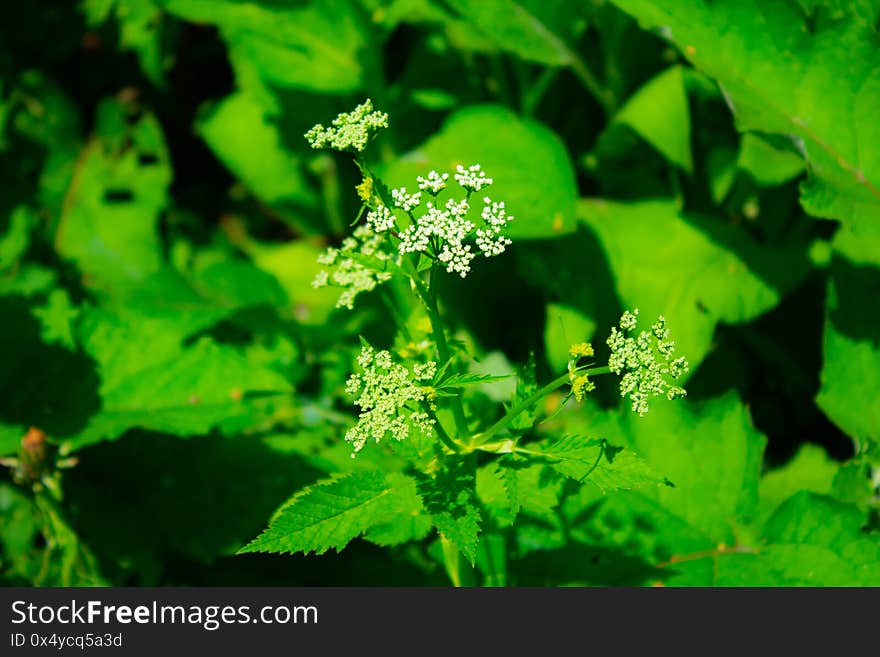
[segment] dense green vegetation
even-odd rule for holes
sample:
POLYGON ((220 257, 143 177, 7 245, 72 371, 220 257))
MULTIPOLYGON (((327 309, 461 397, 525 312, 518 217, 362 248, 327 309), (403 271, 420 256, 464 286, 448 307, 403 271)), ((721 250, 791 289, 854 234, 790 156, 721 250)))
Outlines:
POLYGON ((7 4, 0 25, 0 250, 0 582, 9 585, 880 585, 880 0, 82 0, 7 4), (337 121, 368 98, 376 110, 337 121))

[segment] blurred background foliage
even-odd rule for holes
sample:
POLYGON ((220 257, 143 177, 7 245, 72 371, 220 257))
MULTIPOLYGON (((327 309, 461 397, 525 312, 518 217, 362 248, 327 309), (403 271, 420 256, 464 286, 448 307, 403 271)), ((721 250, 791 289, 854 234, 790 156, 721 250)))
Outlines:
POLYGON ((447 279, 442 296, 459 332, 487 361, 510 370, 533 354, 539 380, 564 369, 568 344, 593 338, 598 347, 623 308, 639 307, 646 318, 663 313, 692 368, 687 401, 654 410, 643 421, 620 413, 614 389, 601 386, 594 404, 558 415, 559 432, 583 431, 633 446, 677 487, 592 497, 554 488, 526 501, 504 572, 482 570, 489 583, 544 584, 877 583, 880 551, 876 537, 880 417, 880 170, 878 2, 871 0, 670 0, 88 0, 4 3, 0 20, 0 457, 0 581, 9 585, 445 584, 431 541, 381 548, 381 541, 356 541, 342 555, 300 556, 235 555, 292 492, 326 474, 370 465, 370 449, 352 463, 341 437, 352 418, 340 391, 360 334, 389 345, 394 333, 378 300, 361 296, 355 312, 337 311, 333 291, 311 288, 317 253, 346 234, 359 209, 357 169, 344 158, 308 150, 302 133, 369 96, 392 120, 371 153, 388 184, 403 185, 427 170, 480 161, 513 215, 514 248, 462 281, 447 279), (725 546, 769 545, 760 557, 725 546))

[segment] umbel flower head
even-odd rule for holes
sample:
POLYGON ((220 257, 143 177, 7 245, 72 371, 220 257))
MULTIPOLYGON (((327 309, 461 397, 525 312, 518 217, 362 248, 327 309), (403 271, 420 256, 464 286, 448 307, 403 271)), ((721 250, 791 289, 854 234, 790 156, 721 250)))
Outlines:
POLYGON ((341 151, 363 151, 370 140, 379 129, 388 127, 388 114, 374 110, 371 99, 367 99, 352 111, 347 113, 341 113, 332 121, 332 125, 325 128, 322 124, 317 124, 307 132, 305 136, 312 148, 319 149, 328 148, 341 151))
POLYGON ((374 232, 367 226, 361 225, 355 229, 352 236, 346 238, 338 249, 331 247, 318 257, 318 262, 328 268, 320 271, 311 284, 316 288, 330 286, 343 288, 335 307, 345 307, 352 310, 354 300, 359 293, 373 290, 380 284, 390 279, 392 274, 380 268, 392 258, 381 249, 386 238, 374 232), (365 260, 371 261, 377 266, 369 268, 363 264, 365 260))
MULTIPOLYGON (((410 194, 405 187, 391 190, 393 204, 409 216, 409 225, 399 233, 399 254, 423 253, 443 264, 449 273, 458 273, 463 279, 470 272, 472 260, 481 252, 486 258, 502 254, 511 241, 504 233, 506 226, 514 217, 507 215, 504 202, 493 202, 488 196, 483 198, 483 207, 477 224, 469 219, 471 194, 492 184, 493 180, 486 176, 478 163, 466 168, 459 165, 453 178, 466 193, 464 198, 458 200, 450 198, 443 204, 436 199, 447 186, 449 174, 431 170, 426 177, 417 177, 418 191, 410 194), (423 193, 434 198, 422 206, 423 193)), ((367 222, 376 233, 394 230, 397 226, 393 211, 380 203, 375 209, 368 213, 367 222)))
POLYGON ((431 433, 434 421, 422 407, 427 397, 426 386, 436 375, 437 365, 434 361, 413 365, 411 369, 394 361, 389 351, 376 351, 365 343, 357 360, 362 372, 350 375, 346 385, 346 392, 356 397, 354 404, 360 407, 358 422, 346 432, 345 440, 353 445, 353 456, 364 447, 368 439, 373 438, 377 443, 389 433, 398 442, 408 437, 413 426, 426 433, 431 433))
POLYGON ((620 383, 621 396, 629 396, 633 411, 643 416, 649 409, 648 401, 651 397, 666 396, 669 400, 686 395, 685 389, 670 382, 679 378, 688 371, 689 367, 685 357, 674 358, 675 344, 670 337, 663 315, 652 325, 650 333, 642 330, 636 338, 628 335, 637 328, 638 309, 624 312, 617 327, 613 327, 607 342, 610 349, 609 368, 615 373, 622 376, 620 383))

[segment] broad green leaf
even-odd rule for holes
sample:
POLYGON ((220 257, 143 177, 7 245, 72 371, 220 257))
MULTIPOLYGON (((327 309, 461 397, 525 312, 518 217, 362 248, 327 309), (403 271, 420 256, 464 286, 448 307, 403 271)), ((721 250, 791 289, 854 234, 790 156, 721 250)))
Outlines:
POLYGON ((764 531, 764 538, 771 545, 760 553, 761 560, 767 562, 770 569, 782 576, 788 585, 827 586, 880 586, 880 536, 863 532, 864 515, 856 508, 813 493, 803 492, 794 496, 784 503, 768 521, 764 531))
MULTIPOLYGON (((576 60, 577 56, 566 43, 567 34, 577 25, 573 15, 577 10, 577 3, 570 0, 443 0, 441 4, 455 12, 455 16, 477 33, 484 36, 497 50, 514 54, 524 60, 552 66, 568 66, 576 60)), ((480 48, 482 44, 465 34, 462 46, 480 48)), ((456 25, 450 28, 456 33, 456 25)))
POLYGON ((842 258, 835 258, 832 265, 827 297, 821 386, 815 401, 831 420, 853 438, 857 445, 863 445, 867 440, 880 438, 880 332, 880 311, 877 304, 877 296, 880 291, 880 269, 854 265, 842 258))
POLYGON ((307 3, 241 2, 233 0, 162 0, 165 10, 179 18, 194 22, 215 25, 226 43, 240 87, 259 93, 266 86, 303 89, 323 93, 352 93, 361 87, 367 66, 363 52, 370 45, 359 7, 351 0, 317 0, 307 3))
POLYGON ((719 219, 682 214, 673 201, 644 201, 630 204, 586 198, 579 205, 580 219, 595 232, 603 246, 616 281, 617 292, 624 306, 631 309, 637 307, 647 322, 662 314, 666 317, 679 353, 687 357, 693 369, 709 351, 715 326, 720 322, 739 323, 751 320, 776 306, 782 294, 793 287, 807 271, 807 262, 795 248, 760 245, 743 232, 719 219))
POLYGON ((199 120, 196 127, 199 133, 209 146, 232 172, 262 201, 272 204, 288 202, 311 206, 315 203, 314 193, 306 182, 302 159, 285 148, 279 127, 271 121, 266 111, 255 98, 244 92, 238 92, 226 98, 199 120))
POLYGON ((597 415, 591 425, 594 430, 614 444, 626 445, 635 451, 657 472, 667 477, 673 486, 649 486, 599 497, 585 486, 579 500, 574 498, 566 505, 566 515, 573 519, 586 518, 576 526, 579 540, 609 547, 622 547, 655 563, 662 563, 715 549, 720 545, 736 546, 743 530, 754 517, 758 507, 758 484, 765 438, 753 428, 747 411, 734 393, 698 404, 680 401, 657 405, 643 418, 632 413, 597 415))
POLYGON ((663 483, 663 479, 642 459, 630 450, 612 446, 602 439, 593 439, 582 436, 572 435, 525 448, 529 455, 547 459, 551 466, 563 475, 582 483, 589 482, 593 484, 604 493, 620 490, 634 489, 647 485, 655 485, 663 483))
MULTIPOLYGON (((389 186, 415 188, 417 176, 424 176, 432 169, 453 174, 457 165, 481 164, 484 171, 495 181, 493 185, 477 194, 472 205, 482 207, 482 196, 504 201, 508 212, 515 217, 507 231, 513 239, 548 237, 568 233, 575 229, 576 188, 573 168, 563 144, 553 132, 535 121, 519 118, 508 109, 498 106, 485 105, 465 108, 451 115, 437 134, 398 160, 385 171, 383 177, 389 186)), ((451 189, 458 186, 450 182, 451 189)))
POLYGON ((218 345, 207 339, 201 339, 193 346, 182 349, 167 360, 139 368, 131 363, 122 365, 127 371, 122 375, 112 368, 120 366, 115 362, 106 363, 101 372, 109 375, 101 384, 101 411, 90 420, 87 427, 70 441, 69 448, 78 448, 102 440, 112 440, 133 427, 184 436, 203 434, 224 423, 249 417, 254 411, 246 395, 254 393, 277 394, 291 392, 290 384, 276 372, 266 367, 255 366, 231 347, 218 345))
POLYGON ((737 164, 739 169, 749 174, 759 185, 770 186, 778 186, 800 175, 804 170, 804 163, 802 158, 796 153, 791 150, 782 150, 759 136, 752 133, 745 133, 742 138, 737 164))
POLYGON ((127 108, 115 101, 107 101, 99 107, 96 133, 83 152, 78 172, 71 183, 56 236, 56 246, 60 254, 74 261, 81 269, 89 286, 112 291, 145 278, 159 269, 161 260, 158 225, 159 215, 166 205, 171 176, 170 161, 160 126, 154 117, 146 114, 131 126, 126 123, 127 108))
POLYGON ((693 173, 693 158, 691 152, 691 120, 682 67, 675 66, 667 69, 648 82, 634 94, 618 112, 613 120, 628 125, 652 145, 671 162, 689 173, 693 173))
POLYGON ((760 482, 759 490, 761 518, 766 519, 783 502, 796 493, 806 491, 822 494, 830 493, 836 476, 839 470, 839 465, 831 459, 821 447, 805 443, 798 451, 792 459, 782 467, 765 473, 760 482))
POLYGON ((695 66, 719 82, 733 110, 740 130, 784 135, 791 139, 809 163, 811 178, 802 188, 802 202, 809 213, 819 217, 841 219, 856 228, 876 226, 880 215, 880 151, 868 146, 880 142, 880 127, 874 114, 880 103, 880 51, 877 47, 875 27, 852 5, 837 5, 837 17, 812 3, 807 11, 790 0, 614 0, 615 4, 637 18, 646 27, 655 28, 675 42, 695 66))
POLYGON ((421 476, 418 480, 418 491, 423 501, 425 509, 441 535, 453 544, 467 559, 473 565, 475 561, 481 522, 481 515, 476 503, 476 483, 473 471, 469 472, 465 464, 459 463, 446 467, 434 476, 421 476))
POLYGON ((332 548, 339 551, 352 540, 378 525, 384 525, 394 520, 398 510, 398 501, 403 498, 404 503, 412 499, 412 480, 400 475, 386 475, 380 472, 356 472, 318 482, 302 490, 285 503, 274 515, 265 531, 243 548, 240 552, 264 552, 293 554, 297 552, 322 554, 332 548))

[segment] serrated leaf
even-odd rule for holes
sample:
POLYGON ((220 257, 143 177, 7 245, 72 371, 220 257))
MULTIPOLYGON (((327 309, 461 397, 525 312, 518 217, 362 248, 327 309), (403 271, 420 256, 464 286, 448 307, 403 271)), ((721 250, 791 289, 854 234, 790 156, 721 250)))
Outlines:
POLYGON ((476 476, 476 490, 478 498, 498 525, 504 527, 512 524, 519 512, 521 506, 517 475, 517 470, 503 459, 497 459, 478 469, 476 476))
POLYGON ((473 471, 469 471, 465 465, 458 463, 444 468, 435 477, 421 476, 418 480, 418 491, 422 499, 426 510, 438 531, 462 553, 473 566, 475 560, 481 522, 481 515, 476 503, 476 482, 473 471))
POLYGON ((665 481, 648 464, 631 450, 614 447, 604 440, 572 435, 553 441, 549 441, 528 447, 528 452, 549 459, 550 466, 565 476, 582 483, 587 481, 592 483, 605 493, 617 490, 626 490, 648 485, 658 485, 665 481))
POLYGON ((771 545, 761 553, 762 560, 769 562, 768 566, 779 573, 788 584, 820 586, 880 586, 880 537, 862 532, 865 521, 864 514, 857 508, 814 493, 802 492, 787 500, 766 523, 763 536, 771 545))
POLYGON ((575 227, 576 188, 573 167, 563 144, 553 132, 535 121, 519 118, 504 106, 482 105, 458 110, 447 119, 440 132, 392 164, 382 175, 389 186, 414 188, 417 176, 424 176, 432 169, 442 172, 454 172, 456 166, 479 163, 495 183, 478 195, 505 201, 507 211, 514 217, 506 231, 513 239, 549 237, 572 232, 575 227))
POLYGON ((391 478, 380 472, 355 472, 319 482, 298 492, 274 514, 267 529, 242 549, 240 553, 263 552, 292 554, 297 552, 322 554, 330 549, 341 550, 353 539, 374 527, 393 521, 397 510, 398 488, 407 486, 412 480, 391 478))
POLYGON ((810 165, 810 180, 802 189, 802 201, 808 212, 820 217, 841 219, 854 225, 876 226, 880 215, 880 153, 867 145, 880 143, 880 129, 874 115, 880 103, 880 57, 874 25, 851 4, 836 7, 836 13, 812 6, 806 9, 789 0, 663 0, 614 0, 615 4, 636 17, 645 26, 658 29, 674 41, 695 65, 720 83, 733 110, 740 130, 751 130, 787 136, 795 143, 810 165))

